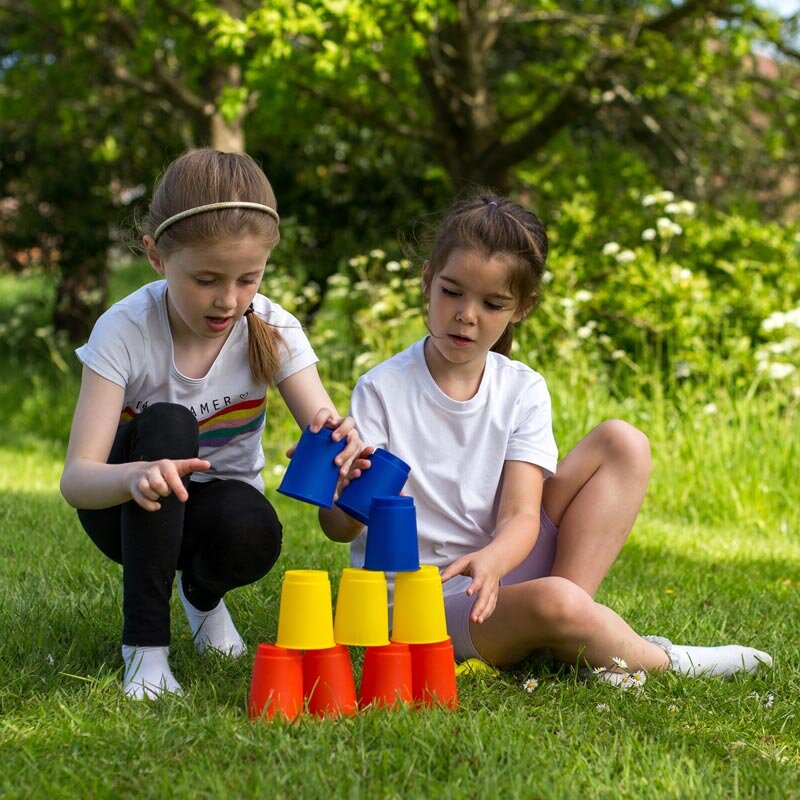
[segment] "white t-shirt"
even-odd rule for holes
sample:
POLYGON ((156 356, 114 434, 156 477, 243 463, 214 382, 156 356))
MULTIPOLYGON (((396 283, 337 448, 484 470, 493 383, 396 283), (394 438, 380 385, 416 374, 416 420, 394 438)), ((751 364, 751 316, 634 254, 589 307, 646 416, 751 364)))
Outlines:
MULTIPOLYGON (((424 359, 424 338, 371 370, 359 380, 352 397, 350 412, 365 443, 386 449, 409 464, 411 471, 403 493, 414 498, 417 515, 421 563, 443 567, 465 554, 486 546, 493 537, 499 501, 503 466, 509 460, 530 462, 542 468, 546 477, 556 473, 557 449, 552 430, 550 397, 543 377, 526 365, 490 351, 477 394, 467 401, 456 401, 446 395, 434 381, 424 359)), ((367 531, 351 543, 351 563, 363 567, 367 531)), ((471 579, 464 577, 448 581, 444 586, 447 596, 463 590, 471 579)))
MULTIPOLYGON (((209 472, 192 474, 192 480, 239 479, 263 491, 264 485, 260 474, 265 462, 261 440, 265 422, 267 387, 254 381, 249 367, 247 353, 248 332, 246 319, 241 318, 235 324, 211 368, 203 378, 190 378, 179 372, 174 363, 173 345, 166 304, 166 280, 147 284, 110 308, 97 320, 87 343, 75 351, 80 361, 87 367, 126 390, 120 424, 133 418, 150 405, 161 401, 186 406, 198 420, 200 431, 199 457, 211 461, 209 472)), ((281 363, 274 385, 318 360, 298 320, 292 315, 263 295, 257 294, 253 302, 255 311, 262 319, 277 327, 287 346, 279 345, 281 363)))

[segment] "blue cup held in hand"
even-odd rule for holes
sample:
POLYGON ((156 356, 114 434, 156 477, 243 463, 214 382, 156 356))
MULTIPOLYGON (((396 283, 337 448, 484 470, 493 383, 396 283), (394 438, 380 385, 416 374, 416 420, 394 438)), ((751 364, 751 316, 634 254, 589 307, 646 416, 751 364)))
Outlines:
POLYGON ((302 434, 292 458, 287 468, 278 491, 287 496, 325 508, 331 508, 339 476, 339 468, 334 462, 335 457, 346 447, 346 439, 332 441, 332 430, 324 427, 314 435, 307 426, 302 434))
POLYGON ((337 506, 362 523, 367 525, 372 499, 376 497, 387 497, 399 494, 406 482, 410 471, 409 465, 388 451, 378 448, 369 457, 371 464, 370 469, 362 471, 361 476, 354 480, 345 488, 336 502, 337 506))
POLYGON ((369 514, 364 569, 393 572, 417 571, 420 567, 415 508, 413 498, 406 496, 392 496, 388 497, 377 497, 372 500, 369 514))

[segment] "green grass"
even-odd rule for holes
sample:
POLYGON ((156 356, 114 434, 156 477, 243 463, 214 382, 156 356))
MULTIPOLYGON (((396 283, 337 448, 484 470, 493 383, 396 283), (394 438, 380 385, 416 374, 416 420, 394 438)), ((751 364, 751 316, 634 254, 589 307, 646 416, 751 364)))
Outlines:
MULTIPOLYGON (((336 722, 303 718, 294 724, 248 722, 245 709, 252 658, 231 662, 197 655, 177 604, 174 610, 173 665, 187 695, 157 703, 131 703, 121 697, 119 644, 121 593, 120 569, 96 551, 56 491, 63 450, 31 435, 23 452, 0 446, 0 560, 5 575, 0 607, 0 795, 6 797, 206 797, 262 795, 284 797, 433 797, 796 797, 800 762, 800 724, 795 713, 800 684, 800 658, 796 646, 800 553, 796 535, 797 507, 776 509, 766 523, 691 523, 646 511, 598 597, 621 612, 640 630, 698 643, 737 641, 761 646, 775 655, 775 668, 765 676, 728 681, 682 680, 667 674, 650 679, 641 695, 578 680, 570 669, 532 661, 496 677, 459 678, 460 710, 375 712, 336 722), (522 682, 533 675, 540 681, 534 694, 523 692, 522 682), (783 515, 794 521, 791 533, 775 524, 783 515)), ((277 477, 268 473, 269 493, 286 525, 286 543, 278 568, 261 582, 231 594, 228 602, 248 644, 275 640, 280 575, 287 567, 329 569, 334 587, 347 558, 346 548, 327 542, 317 528, 313 510, 274 494, 277 477)), ((676 480, 656 451, 655 484, 676 480)), ((362 651, 353 649, 357 673, 362 651)))
MULTIPOLYGON (((47 285, 32 277, 0 281, 0 312, 7 321, 21 305, 16 331, 30 329, 30 347, 0 347, 9 365, 0 388, 0 797, 144 797, 472 797, 567 798, 800 797, 800 655, 796 644, 800 621, 800 503, 796 489, 800 422, 797 408, 768 395, 666 399, 658 395, 612 399, 563 368, 546 372, 553 394, 557 437, 563 453, 600 419, 619 416, 643 428, 652 440, 654 470, 644 512, 597 598, 625 615, 637 630, 699 644, 739 641, 766 649, 776 657, 774 670, 754 678, 688 681, 667 674, 650 678, 641 694, 577 680, 572 669, 532 660, 495 678, 478 676, 459 678, 460 710, 370 712, 342 721, 301 718, 295 724, 249 722, 245 712, 252 656, 234 662, 197 655, 178 604, 174 608, 172 663, 187 694, 155 703, 129 703, 120 689, 121 572, 95 549, 57 490, 77 381, 73 370, 62 371, 34 332, 47 315, 35 302, 47 285), (522 682, 536 676, 537 691, 525 693, 522 682), (716 413, 701 410, 712 399, 716 413)), ((275 640, 281 575, 286 568, 327 568, 335 590, 348 550, 323 539, 313 509, 275 494, 284 449, 298 436, 294 424, 275 396, 265 443, 267 492, 285 524, 285 549, 276 569, 262 581, 232 593, 227 602, 252 652, 258 642, 275 640)), ((337 403, 346 406, 346 387, 336 387, 337 403)), ((363 651, 352 648, 357 675, 363 651)))

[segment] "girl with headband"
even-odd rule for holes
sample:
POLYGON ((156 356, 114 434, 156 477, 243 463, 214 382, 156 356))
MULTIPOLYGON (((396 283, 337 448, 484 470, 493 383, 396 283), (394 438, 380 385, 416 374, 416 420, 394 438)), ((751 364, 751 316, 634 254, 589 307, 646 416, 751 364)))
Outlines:
POLYGON ((260 167, 248 156, 203 149, 187 152, 169 166, 157 184, 142 231, 145 254, 161 280, 146 284, 100 316, 86 344, 75 351, 84 368, 61 485, 64 498, 77 509, 81 524, 100 551, 123 566, 123 630, 124 692, 135 699, 182 691, 169 666, 170 602, 174 578, 197 648, 236 657, 246 649, 226 607, 223 595, 232 589, 255 582, 270 570, 280 553, 282 527, 273 508, 264 496, 261 472, 265 462, 261 441, 265 425, 267 387, 275 386, 300 427, 332 428, 334 440, 348 440, 336 461, 343 477, 362 446, 351 417, 339 416, 318 375, 315 354, 297 319, 258 291, 270 253, 279 241, 279 217, 272 187, 260 167))

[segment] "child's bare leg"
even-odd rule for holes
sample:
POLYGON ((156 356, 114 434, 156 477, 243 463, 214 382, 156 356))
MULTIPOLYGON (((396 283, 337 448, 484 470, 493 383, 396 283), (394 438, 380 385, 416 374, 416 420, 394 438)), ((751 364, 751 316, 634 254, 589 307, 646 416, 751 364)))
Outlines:
POLYGON ((649 443, 646 436, 636 428, 620 420, 611 420, 600 424, 578 443, 559 463, 556 475, 544 483, 543 508, 559 530, 557 549, 552 575, 567 578, 593 596, 622 548, 634 523, 644 497, 651 468, 649 443))
POLYGON ((660 670, 670 666, 665 650, 637 635, 622 618, 610 609, 595 602, 588 593, 571 581, 558 577, 547 577, 500 588, 496 610, 483 624, 470 623, 470 631, 475 648, 487 661, 501 666, 518 662, 537 649, 547 647, 564 663, 596 666, 613 667, 612 657, 622 657, 631 669, 660 670))

